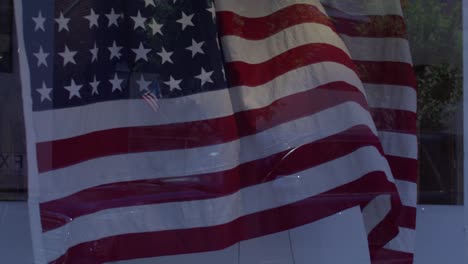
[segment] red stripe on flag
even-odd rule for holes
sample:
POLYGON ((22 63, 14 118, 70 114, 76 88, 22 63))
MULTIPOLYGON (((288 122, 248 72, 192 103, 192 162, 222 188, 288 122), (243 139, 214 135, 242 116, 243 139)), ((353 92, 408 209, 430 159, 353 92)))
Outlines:
POLYGON ((416 219, 417 209, 416 207, 404 206, 403 206, 401 211, 400 212, 399 218, 398 222, 400 226, 405 228, 412 229, 416 229, 416 219))
POLYGON ((226 63, 226 70, 230 86, 239 86, 243 85, 248 86, 259 86, 288 72, 298 68, 317 63, 326 62, 334 62, 348 67, 355 70, 355 66, 349 58, 347 54, 339 48, 328 44, 308 44, 287 51, 265 62, 257 64, 249 64, 241 61, 226 63))
POLYGON ((374 259, 374 256, 391 240, 398 235, 399 229, 395 228, 402 206, 398 193, 394 192, 396 193, 391 193, 391 210, 377 226, 373 229, 372 229, 368 235, 368 239, 369 247, 371 251, 371 259, 374 259))
POLYGON ((386 263, 393 264, 413 264, 414 256, 413 254, 399 251, 395 251, 381 248, 383 249, 381 249, 374 253, 373 258, 375 260, 380 260, 380 262, 374 262, 377 264, 382 264, 386 263))
MULTIPOLYGON (((383 219, 371 230, 366 230, 369 232, 368 237, 368 241, 371 259, 372 263, 388 263, 385 261, 389 261, 392 259, 386 259, 379 255, 384 246, 395 237, 399 234, 399 228, 394 228, 399 224, 399 220, 401 216, 401 211, 403 207, 400 198, 399 193, 396 191, 391 193, 387 193, 390 195, 391 208, 389 213, 385 215, 383 219)), ((365 208, 368 204, 361 204, 361 208, 365 208)))
POLYGON ((294 94, 276 101, 267 107, 236 113, 234 115, 221 118, 177 124, 141 127, 130 127, 100 131, 73 138, 39 143, 37 145, 38 166, 40 172, 44 172, 65 167, 95 158, 128 153, 132 153, 192 148, 216 144, 224 143, 260 132, 292 120, 307 116, 348 101, 354 101, 367 108, 366 100, 361 92, 349 84, 342 82, 334 82, 303 92, 294 94), (260 116, 269 117, 268 121, 259 122, 260 116))
POLYGON ((416 80, 412 74, 408 74, 408 72, 413 72, 412 65, 407 63, 397 62, 382 62, 362 61, 358 61, 354 60, 355 65, 356 64, 359 76, 364 83, 381 84, 387 84, 405 86, 415 88, 417 85, 416 80))
POLYGON ((372 16, 362 17, 353 19, 336 17, 331 18, 336 21, 336 29, 339 33, 354 37, 362 37, 381 38, 385 37, 392 38, 402 38, 407 39, 406 26, 404 20, 401 16, 388 15, 384 16, 372 16))
POLYGON ((418 179, 418 162, 417 160, 408 158, 388 155, 386 155, 387 161, 389 162, 391 169, 392 167, 392 172, 395 178, 399 180, 402 180, 411 182, 416 183, 418 179))
POLYGON ((81 216, 112 208, 141 205, 215 198, 235 193, 240 189, 274 180, 285 175, 290 175, 338 158, 353 152, 364 146, 374 146, 382 152, 378 139, 367 126, 357 126, 346 131, 315 142, 300 146, 292 151, 288 150, 268 157, 243 164, 230 170, 200 175, 154 179, 129 182, 122 182, 104 185, 82 191, 62 199, 52 201, 40 204, 43 231, 48 231, 62 226, 81 216), (181 181, 173 181, 177 178, 181 181))
MULTIPOLYGON (((72 247, 61 257, 49 264, 98 263, 143 258, 221 250, 242 241, 292 229, 318 220, 355 206, 366 204, 380 194, 392 193, 394 185, 387 181, 385 174, 380 172, 375 172, 366 175, 354 182, 344 185, 325 193, 294 203, 253 214, 241 217, 234 221, 223 225, 190 229, 142 233, 135 233, 103 238, 99 240, 86 242, 72 247)), ((397 233, 397 226, 386 228, 389 234, 397 233)))
POLYGON ((152 93, 150 92, 148 92, 143 95, 142 96, 142 97, 155 112, 157 112, 159 108, 158 101, 157 97, 152 93))
POLYGON ((415 135, 417 132, 416 123, 417 117, 416 113, 408 111, 394 109, 382 108, 371 108, 371 113, 373 117, 375 124, 379 131, 385 131, 403 133, 411 134, 415 135))
POLYGON ((287 28, 304 23, 318 23, 328 26, 334 31, 334 27, 329 18, 319 10, 316 6, 304 4, 298 4, 289 6, 270 15, 259 18, 249 18, 240 16, 232 12, 223 11, 217 13, 218 21, 223 30, 219 36, 225 36, 232 35, 239 36, 245 39, 254 40, 258 40, 266 38, 279 32, 287 28))

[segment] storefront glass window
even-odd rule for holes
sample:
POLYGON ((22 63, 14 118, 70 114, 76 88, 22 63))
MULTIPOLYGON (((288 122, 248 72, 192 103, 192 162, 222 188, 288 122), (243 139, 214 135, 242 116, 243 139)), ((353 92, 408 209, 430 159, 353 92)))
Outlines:
POLYGON ((0 0, 0 201, 0 233, 19 234, 12 242, 0 239, 0 263, 114 263, 135 264, 160 263, 293 264, 320 263, 407 264, 435 264, 445 254, 456 263, 464 263, 465 200, 464 127, 464 84, 463 0, 252 0, 43 0, 0 0), (17 245, 25 254, 9 251, 3 244, 17 245))

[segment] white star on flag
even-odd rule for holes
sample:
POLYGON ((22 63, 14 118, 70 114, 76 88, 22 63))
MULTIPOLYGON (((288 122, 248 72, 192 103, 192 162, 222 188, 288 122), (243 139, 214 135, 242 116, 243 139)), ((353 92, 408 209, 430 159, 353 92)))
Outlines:
POLYGON ((35 31, 38 31, 39 29, 45 32, 45 28, 44 24, 46 19, 42 16, 42 12, 40 11, 39 10, 38 16, 32 18, 35 23, 35 31))
POLYGON ((113 41, 113 46, 109 47, 108 48, 110 52, 110 60, 112 60, 115 56, 115 58, 120 59, 120 57, 123 55, 120 52, 120 51, 122 48, 121 46, 117 46, 116 41, 113 41))
POLYGON ((147 91, 149 90, 149 86, 150 86, 152 82, 150 81, 146 81, 144 78, 143 73, 140 77, 140 79, 136 81, 139 87, 140 92, 147 91))
POLYGON ((112 27, 110 26, 114 25, 118 27, 119 27, 118 20, 120 17, 120 15, 116 14, 113 8, 112 8, 110 13, 105 15, 108 19, 109 20, 108 27, 112 27))
POLYGON ((148 24, 148 25, 152 31, 153 35, 155 35, 159 33, 161 35, 163 35, 161 30, 163 25, 162 24, 158 24, 154 18, 152 18, 152 20, 150 24, 148 24))
POLYGON ((216 20, 216 12, 214 4, 212 3, 210 8, 206 9, 206 10, 212 14, 212 19, 215 20, 216 20))
POLYGON ((192 23, 192 19, 194 15, 195 14, 187 15, 182 11, 182 18, 176 21, 181 24, 182 24, 182 30, 183 30, 188 26, 194 26, 193 21, 192 23))
POLYGON ((171 58, 171 57, 173 53, 174 52, 168 52, 163 48, 165 47, 162 47, 162 51, 158 53, 157 53, 162 59, 162 60, 161 64, 163 64, 167 62, 174 64, 173 63, 173 62, 171 58))
POLYGON ((70 86, 66 86, 64 87, 68 92, 69 90, 69 100, 76 96, 76 97, 81 98, 81 96, 80 91, 83 86, 84 85, 77 85, 73 79, 72 78, 70 86))
POLYGON ((129 17, 134 21, 134 29, 137 29, 141 27, 143 29, 145 29, 145 26, 146 18, 142 17, 140 11, 138 11, 137 16, 133 16, 129 17))
POLYGON ((41 67, 39 66, 44 65, 46 67, 48 67, 47 60, 48 55, 49 57, 49 53, 45 53, 43 50, 42 46, 41 45, 38 52, 33 54, 37 59, 38 60, 37 65, 37 67, 41 67))
POLYGON ((154 2, 154 0, 144 0, 145 2, 145 7, 152 6, 156 6, 154 2))
POLYGON ((97 81, 96 76, 95 74, 94 77, 94 78, 92 82, 90 82, 90 86, 92 87, 92 95, 97 95, 99 94, 98 89, 98 87, 100 83, 100 81, 97 81))
POLYGON ((69 31, 68 24, 70 20, 69 18, 64 17, 63 13, 61 11, 60 16, 60 17, 55 19, 55 20, 58 24, 58 32, 61 32, 63 30, 69 31))
POLYGON ((211 78, 212 73, 213 75, 213 71, 209 72, 206 72, 203 68, 201 70, 201 74, 194 77, 201 80, 201 86, 202 86, 208 82, 213 83, 213 82, 211 78))
POLYGON ((114 79, 109 80, 109 81, 112 85, 112 92, 116 91, 117 90, 122 91, 122 89, 121 85, 123 81, 123 79, 119 79, 117 73, 115 73, 114 79))
POLYGON ((204 50, 203 52, 202 47, 204 45, 204 41, 197 43, 193 38, 192 41, 192 46, 187 47, 186 49, 191 51, 192 53, 192 58, 195 57, 196 54, 201 53, 199 54, 204 54, 204 50))
POLYGON ((50 96, 52 89, 53 88, 48 88, 44 81, 43 83, 42 86, 42 88, 38 89, 35 90, 39 93, 40 93, 41 97, 41 102, 43 102, 45 100, 53 101, 52 100, 50 96))
POLYGON ((98 23, 99 15, 95 13, 95 12, 91 7, 90 12, 91 13, 87 16, 83 16, 88 20, 89 20, 89 26, 90 30, 93 26, 99 27, 98 23))
POLYGON ((132 50, 136 55, 135 62, 136 62, 141 59, 145 61, 148 61, 148 53, 152 50, 150 49, 145 49, 142 42, 140 42, 139 48, 135 49, 132 49, 132 50))
POLYGON ((92 55, 91 62, 97 61, 98 60, 98 56, 99 48, 98 49, 97 45, 95 41, 94 46, 91 50, 90 48, 90 51, 92 55))
POLYGON ((170 87, 170 91, 172 92, 174 90, 183 90, 180 87, 180 82, 181 84, 182 80, 176 80, 171 76, 170 75, 170 80, 167 82, 163 82, 170 87))
POLYGON ((63 57, 63 66, 65 66, 69 63, 76 64, 74 57, 77 53, 76 51, 70 51, 68 47, 65 44, 65 48, 64 52, 58 53, 59 55, 63 57))

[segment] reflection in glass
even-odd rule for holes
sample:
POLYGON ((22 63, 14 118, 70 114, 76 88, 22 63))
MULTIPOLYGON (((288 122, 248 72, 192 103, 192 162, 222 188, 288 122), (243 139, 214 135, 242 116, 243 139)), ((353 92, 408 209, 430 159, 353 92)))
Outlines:
POLYGON ((458 0, 443 1, 437 0, 411 0, 406 3, 405 9, 412 54, 418 81, 418 109, 420 173, 419 192, 419 202, 423 204, 461 204, 463 200, 463 165, 462 161, 463 147, 462 82, 462 2, 458 0))

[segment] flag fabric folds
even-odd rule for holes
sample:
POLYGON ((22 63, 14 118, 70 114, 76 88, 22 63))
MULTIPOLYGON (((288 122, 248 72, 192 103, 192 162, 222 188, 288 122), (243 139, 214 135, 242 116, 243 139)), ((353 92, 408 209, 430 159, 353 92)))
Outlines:
POLYGON ((399 218, 400 231, 398 236, 387 245, 388 254, 400 259, 405 259, 400 263, 412 263, 414 251, 416 220, 417 182, 417 153, 418 149, 416 121, 417 102, 416 79, 412 66, 412 62, 404 18, 399 0, 357 1, 348 1, 322 0, 322 2, 350 52, 352 58, 357 67, 359 75, 363 82, 373 117, 379 132, 379 137, 384 147, 384 152, 393 172, 403 205, 399 218))
MULTIPOLYGON (((356 207, 360 208, 373 263, 389 259, 388 251, 400 250, 409 240, 401 235, 402 228, 409 228, 402 216, 409 209, 403 175, 396 169, 395 160, 412 157, 396 154, 400 150, 410 154, 414 150, 399 148, 408 138, 393 129, 401 129, 411 136, 411 110, 388 107, 397 97, 376 106, 376 96, 405 96, 404 84, 385 83, 385 70, 396 66, 385 60, 373 64, 385 51, 373 50, 371 55, 359 51, 359 45, 369 40, 352 33, 350 13, 331 1, 324 6, 317 0, 285 1, 212 0, 189 1, 119 0, 108 2, 89 0, 54 0, 41 1, 24 0, 14 2, 20 43, 23 93, 27 132, 30 185, 29 199, 35 255, 37 263, 105 263, 220 250, 247 240, 287 231, 356 207)), ((392 41, 381 35, 383 46, 392 41)), ((410 70, 402 62, 400 71, 410 70)))

